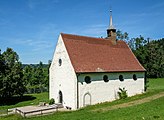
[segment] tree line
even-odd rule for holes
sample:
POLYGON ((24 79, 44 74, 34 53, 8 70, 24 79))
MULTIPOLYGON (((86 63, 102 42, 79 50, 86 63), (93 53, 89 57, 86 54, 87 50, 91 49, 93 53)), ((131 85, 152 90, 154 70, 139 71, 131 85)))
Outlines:
POLYGON ((48 91, 49 75, 48 73, 51 62, 49 60, 49 64, 43 64, 41 61, 40 63, 35 65, 33 64, 28 65, 24 65, 20 62, 18 54, 11 48, 7 48, 6 51, 4 51, 1 55, 1 50, 0 53, 0 98, 6 98, 11 97, 15 95, 23 96, 24 93, 37 93, 41 92, 48 91))

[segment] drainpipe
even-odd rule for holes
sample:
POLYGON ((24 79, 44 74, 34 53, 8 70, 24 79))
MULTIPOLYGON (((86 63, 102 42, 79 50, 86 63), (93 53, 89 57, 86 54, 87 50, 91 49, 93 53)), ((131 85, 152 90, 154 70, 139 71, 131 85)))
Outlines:
POLYGON ((80 75, 80 73, 76 74, 77 76, 77 110, 79 107, 79 91, 78 80, 80 79, 78 79, 80 75))
POLYGON ((147 79, 146 75, 147 77, 147 72, 145 70, 144 82, 144 90, 146 93, 147 87, 148 82, 147 79))

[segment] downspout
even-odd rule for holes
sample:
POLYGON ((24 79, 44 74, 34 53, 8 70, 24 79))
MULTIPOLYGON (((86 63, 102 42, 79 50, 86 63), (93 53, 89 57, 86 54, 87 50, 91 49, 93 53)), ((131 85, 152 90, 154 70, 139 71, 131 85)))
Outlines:
POLYGON ((77 74, 77 110, 79 107, 79 91, 78 80, 80 79, 78 79, 80 75, 80 74, 81 73, 77 74))
POLYGON ((146 92, 148 86, 147 85, 148 82, 147 79, 146 75, 147 77, 147 72, 145 70, 144 82, 144 91, 146 92))

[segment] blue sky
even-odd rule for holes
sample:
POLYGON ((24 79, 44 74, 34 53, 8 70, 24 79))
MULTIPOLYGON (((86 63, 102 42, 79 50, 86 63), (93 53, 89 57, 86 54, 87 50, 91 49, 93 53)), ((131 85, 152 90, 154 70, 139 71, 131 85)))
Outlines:
POLYGON ((164 37, 164 0, 80 0, 16 0, 0 0, 0 50, 5 51, 7 47, 13 48, 18 54, 22 63, 39 63, 40 60, 44 63, 48 63, 48 60, 52 59, 58 37, 61 32, 82 35, 97 37, 106 36, 106 30, 109 24, 109 10, 112 6, 113 14, 113 23, 116 28, 124 32, 128 32, 130 37, 136 37, 140 35, 144 36, 146 38, 148 37, 152 39, 159 39, 164 37))

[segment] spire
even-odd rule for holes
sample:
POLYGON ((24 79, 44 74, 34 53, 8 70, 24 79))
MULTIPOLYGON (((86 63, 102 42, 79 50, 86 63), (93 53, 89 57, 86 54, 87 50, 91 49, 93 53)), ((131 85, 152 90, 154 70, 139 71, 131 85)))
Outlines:
POLYGON ((109 29, 114 29, 114 27, 112 21, 112 10, 110 8, 110 24, 109 29))
POLYGON ((116 38, 116 29, 114 27, 112 21, 113 23, 112 18, 112 10, 110 10, 110 24, 107 30, 107 39, 110 39, 114 45, 117 43, 116 38))

